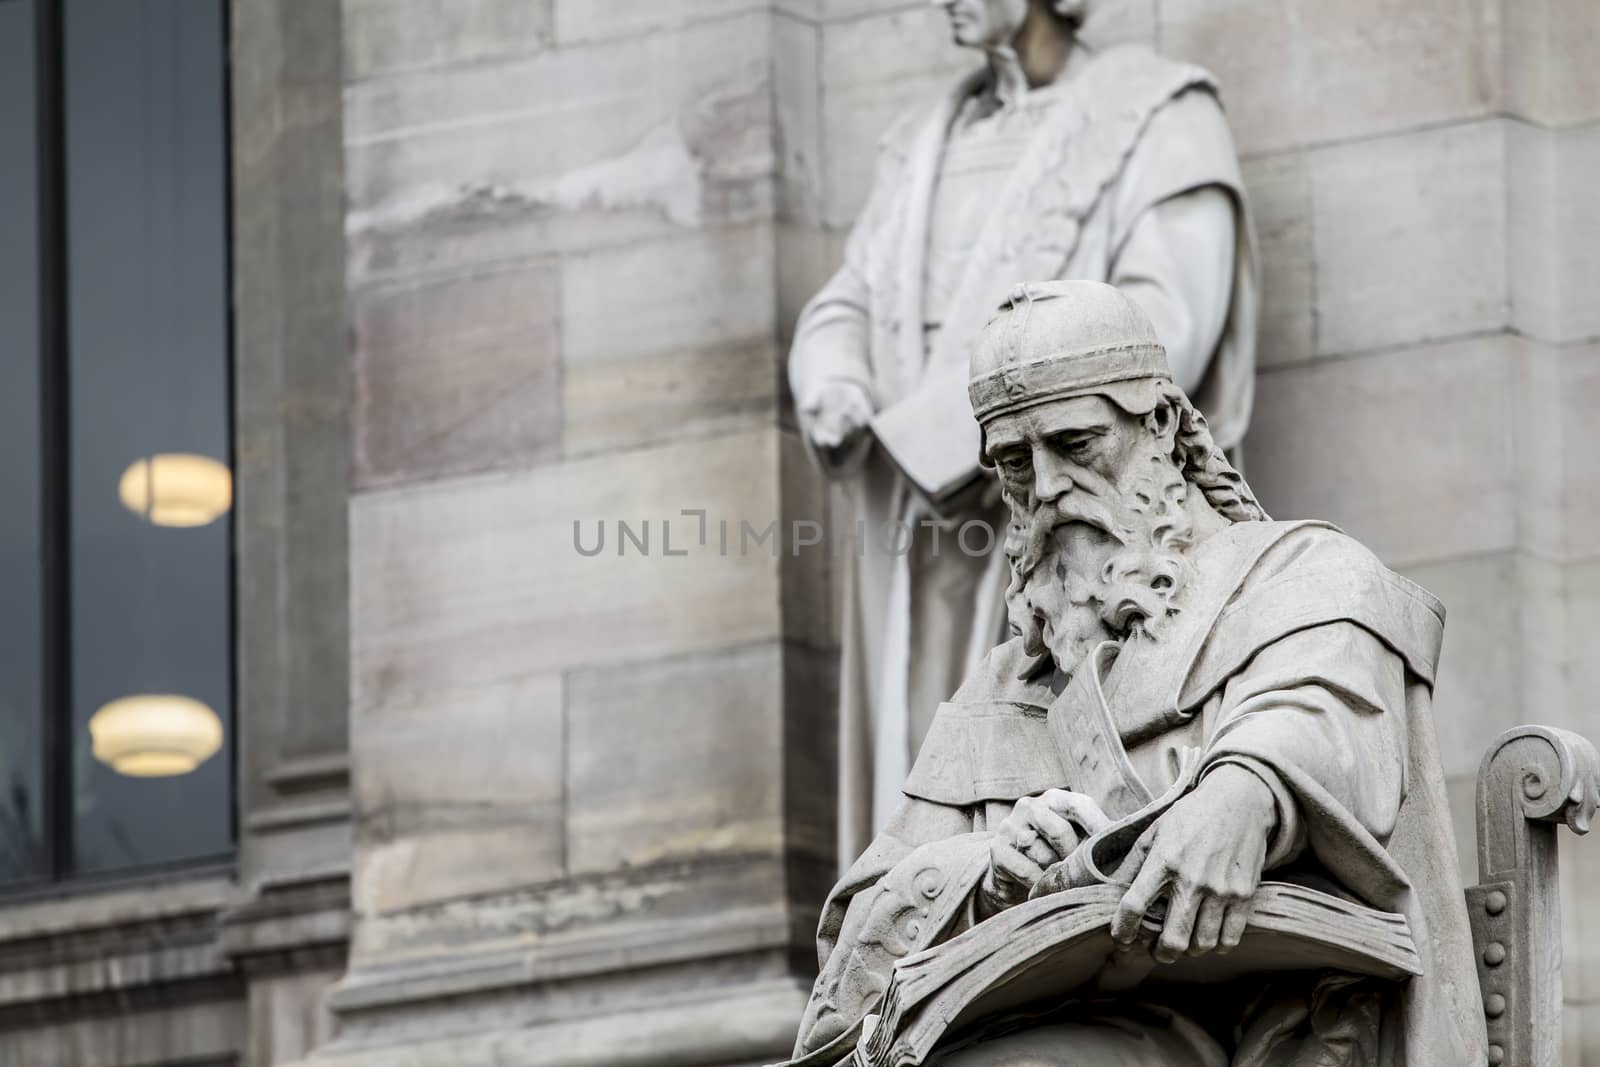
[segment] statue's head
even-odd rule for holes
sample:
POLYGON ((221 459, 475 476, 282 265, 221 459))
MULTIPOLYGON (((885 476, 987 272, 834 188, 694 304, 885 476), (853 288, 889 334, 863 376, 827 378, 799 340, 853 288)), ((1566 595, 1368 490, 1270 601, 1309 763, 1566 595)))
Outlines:
POLYGON ((989 49, 1010 46, 1027 20, 1031 7, 1039 9, 1041 15, 1060 23, 1063 29, 1074 30, 1080 25, 1087 12, 1088 0, 933 0, 934 5, 945 9, 950 18, 955 42, 966 47, 989 49))
POLYGON ((1172 379, 1163 349, 1144 311, 1119 290, 1096 282, 1072 281, 1019 285, 982 333, 973 354, 970 398, 982 431, 982 461, 995 469, 1012 516, 1006 547, 1013 572, 1007 599, 1012 621, 1036 656, 1048 651, 1062 669, 1071 670, 1092 645, 1140 631, 1158 638, 1166 619, 1178 610, 1187 574, 1184 553, 1193 541, 1196 512, 1213 513, 1232 522, 1265 519, 1249 488, 1215 445, 1203 418, 1172 379))

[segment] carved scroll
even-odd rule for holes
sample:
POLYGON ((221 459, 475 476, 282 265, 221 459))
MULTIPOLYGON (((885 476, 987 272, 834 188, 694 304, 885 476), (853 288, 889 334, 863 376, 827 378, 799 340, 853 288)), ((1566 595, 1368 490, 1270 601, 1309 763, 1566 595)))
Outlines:
POLYGON ((1501 735, 1491 746, 1481 765, 1476 789, 1479 884, 1466 892, 1489 1039, 1489 1067, 1556 1067, 1560 1060, 1562 996, 1562 943, 1556 830, 1563 821, 1577 834, 1587 834, 1600 799, 1600 756, 1590 742, 1575 734, 1551 727, 1521 726, 1501 735))

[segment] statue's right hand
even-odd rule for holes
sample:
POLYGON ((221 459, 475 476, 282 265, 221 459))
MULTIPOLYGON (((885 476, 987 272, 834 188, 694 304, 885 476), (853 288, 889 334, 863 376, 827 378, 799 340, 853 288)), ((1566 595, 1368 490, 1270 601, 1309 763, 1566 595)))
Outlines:
POLYGON ((873 403, 867 390, 853 382, 840 380, 827 382, 804 409, 809 419, 809 438, 813 447, 829 467, 841 467, 849 460, 859 444, 873 413, 873 403))
POLYGON ((998 826, 991 840, 989 869, 979 890, 990 914, 1025 901, 1048 867, 1068 857, 1083 839, 1108 825, 1110 821, 1094 799, 1081 793, 1052 788, 1039 796, 1019 799, 1011 812, 998 826))

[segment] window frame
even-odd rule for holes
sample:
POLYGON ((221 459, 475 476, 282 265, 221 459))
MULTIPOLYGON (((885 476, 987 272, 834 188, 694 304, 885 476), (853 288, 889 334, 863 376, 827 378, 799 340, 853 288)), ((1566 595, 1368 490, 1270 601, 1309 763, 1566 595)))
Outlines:
MULTIPOLYGON (((229 847, 221 852, 174 860, 86 872, 74 872, 73 672, 71 535, 71 357, 68 193, 64 0, 33 0, 37 239, 40 509, 40 745, 45 869, 34 876, 0 884, 0 902, 7 903, 173 879, 235 873, 239 846, 237 710, 239 703, 236 506, 225 514, 227 549, 229 709, 224 721, 224 747, 230 759, 227 792, 229 847)), ((233 164, 231 137, 231 4, 221 1, 223 36, 221 99, 224 117, 221 177, 224 183, 225 307, 226 461, 230 472, 236 469, 235 357, 233 164)))

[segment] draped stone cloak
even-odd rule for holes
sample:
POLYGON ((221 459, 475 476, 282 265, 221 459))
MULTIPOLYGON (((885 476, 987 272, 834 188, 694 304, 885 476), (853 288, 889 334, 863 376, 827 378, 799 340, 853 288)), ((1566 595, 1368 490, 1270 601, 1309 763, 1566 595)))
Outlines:
MULTIPOLYGON (((1140 46, 1124 45, 1091 55, 1048 91, 1056 101, 998 195, 948 307, 936 311, 940 327, 929 346, 922 327, 931 319, 923 299, 932 202, 951 123, 988 74, 981 70, 963 79, 944 99, 895 123, 881 145, 873 192, 847 243, 844 265, 802 312, 789 365, 791 387, 800 405, 830 380, 852 381, 870 392, 879 411, 921 393, 943 431, 965 437, 975 458, 980 437, 965 394, 970 344, 1013 283, 1066 278, 1113 281, 1117 255, 1140 220, 1166 200, 1209 186, 1226 190, 1236 205, 1235 275, 1226 326, 1202 384, 1192 394, 1222 448, 1236 447, 1247 425, 1252 398, 1258 283, 1253 240, 1234 148, 1207 72, 1166 59, 1140 46)), ((907 691, 941 701, 1005 634, 1003 558, 974 530, 967 542, 979 558, 957 548, 953 527, 930 559, 915 497, 880 449, 873 449, 848 487, 859 525, 848 543, 840 689, 840 856, 856 855, 892 810, 917 737, 907 691), (910 554, 889 530, 918 530, 918 551, 910 554)), ((993 504, 978 516, 993 525, 995 546, 1004 537, 1004 511, 993 504)))
MULTIPOLYGON (((1189 550, 1190 575, 1173 628, 1158 641, 1130 639, 1104 674, 1103 696, 1133 767, 1157 793, 1174 781, 1179 750, 1200 748, 1201 772, 1222 762, 1241 764, 1261 775, 1277 797, 1278 826, 1269 842, 1265 877, 1309 881, 1374 907, 1406 915, 1425 974, 1385 989, 1364 1041, 1371 1062, 1415 1067, 1485 1062, 1486 1039, 1467 918, 1431 714, 1431 692, 1442 635, 1443 607, 1421 588, 1388 570, 1360 544, 1322 523, 1237 523, 1189 550)), ((794 1053, 830 1065, 854 1044, 850 1029, 877 1003, 895 959, 956 934, 972 923, 971 895, 987 867, 988 834, 1018 798, 1056 787, 1090 791, 1083 751, 1065 751, 1049 719, 1074 713, 1070 698, 1084 687, 1066 684, 1052 666, 1035 667, 1016 639, 996 649, 939 712, 893 820, 838 883, 828 900, 818 930, 820 971, 794 1053)), ((1236 1067, 1285 1062, 1364 1062, 1283 1020, 1312 1007, 1290 1003, 1229 1052, 1236 1067)), ((1118 798, 1096 796, 1109 813, 1118 798)))

